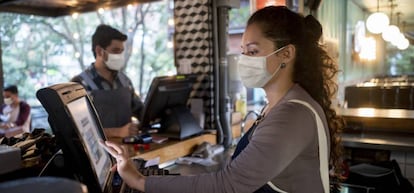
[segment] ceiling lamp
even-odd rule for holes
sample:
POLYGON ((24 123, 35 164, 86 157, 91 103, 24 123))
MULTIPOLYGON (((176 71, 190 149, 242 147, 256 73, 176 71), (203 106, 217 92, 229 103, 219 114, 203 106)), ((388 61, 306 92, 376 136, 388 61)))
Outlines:
POLYGON ((382 34, 382 38, 386 41, 391 42, 393 39, 394 38, 399 36, 400 32, 399 28, 397 26, 393 25, 389 25, 383 32, 382 34))
POLYGON ((397 47, 398 49, 403 50, 408 48, 409 44, 409 43, 408 39, 406 39, 403 33, 402 33, 398 34, 399 35, 393 37, 391 41, 391 44, 397 47))
MULTIPOLYGON (((404 50, 408 48, 410 44, 409 40, 406 38, 403 32, 401 32, 401 37, 398 43, 397 48, 401 50, 404 50)), ((405 22, 404 20, 403 25, 403 29, 402 27, 401 31, 404 31, 406 23, 405 22)))
POLYGON ((387 15, 381 12, 379 12, 379 0, 377 0, 377 12, 376 12, 372 14, 368 17, 366 23, 367 30, 374 34, 379 34, 383 32, 385 28, 389 25, 390 21, 387 15))
POLYGON ((389 19, 387 15, 381 12, 377 12, 372 14, 367 18, 366 24, 367 30, 374 34, 379 34, 383 32, 385 28, 389 25, 389 19))
POLYGON ((406 38, 404 38, 399 41, 401 42, 398 42, 397 48, 401 50, 404 50, 408 48, 409 46, 409 40, 406 38))

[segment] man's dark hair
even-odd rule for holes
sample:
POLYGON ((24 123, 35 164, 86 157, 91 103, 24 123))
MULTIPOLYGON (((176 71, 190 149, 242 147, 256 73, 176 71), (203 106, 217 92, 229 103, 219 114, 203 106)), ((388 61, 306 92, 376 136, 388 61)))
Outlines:
POLYGON ((96 54, 95 49, 96 46, 101 46, 99 47, 105 48, 110 45, 112 40, 116 40, 125 41, 127 40, 127 36, 118 30, 108 25, 102 24, 100 24, 96 29, 96 30, 92 37, 92 51, 95 58, 96 58, 96 54))
POLYGON ((4 91, 7 91, 17 95, 18 93, 18 89, 16 85, 11 85, 9 86, 4 88, 4 91))

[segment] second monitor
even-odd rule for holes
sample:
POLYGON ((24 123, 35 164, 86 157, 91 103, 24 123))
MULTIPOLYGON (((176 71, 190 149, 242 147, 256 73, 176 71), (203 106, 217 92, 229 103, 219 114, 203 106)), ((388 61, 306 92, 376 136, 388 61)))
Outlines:
POLYGON ((144 110, 143 115, 140 120, 140 129, 144 132, 155 129, 157 129, 159 135, 175 139, 183 139, 201 133, 203 129, 200 126, 192 114, 188 105, 190 94, 193 89, 193 85, 196 80, 196 75, 177 75, 175 76, 163 76, 155 77, 152 82, 144 103, 144 110))

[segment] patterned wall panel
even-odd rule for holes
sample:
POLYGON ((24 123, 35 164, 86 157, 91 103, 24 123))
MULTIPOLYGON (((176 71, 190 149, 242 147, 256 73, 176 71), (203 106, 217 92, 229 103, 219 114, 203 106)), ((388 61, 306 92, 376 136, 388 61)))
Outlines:
POLYGON ((203 98, 205 119, 204 129, 215 129, 213 116, 214 112, 213 106, 214 102, 213 81, 213 53, 212 20, 212 5, 211 0, 174 0, 174 10, 175 32, 174 36, 175 56, 175 60, 178 72, 183 74, 188 73, 198 74, 198 80, 191 94, 193 98, 203 98))

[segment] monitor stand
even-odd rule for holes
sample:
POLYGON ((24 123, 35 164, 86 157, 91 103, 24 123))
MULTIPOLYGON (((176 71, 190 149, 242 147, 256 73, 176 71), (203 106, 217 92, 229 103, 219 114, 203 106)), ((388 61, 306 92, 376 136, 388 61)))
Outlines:
POLYGON ((198 123, 194 117, 191 113, 189 108, 184 105, 180 105, 166 110, 164 115, 161 121, 161 129, 159 134, 166 137, 174 139, 184 139, 197 134, 201 133, 203 130, 198 123))

